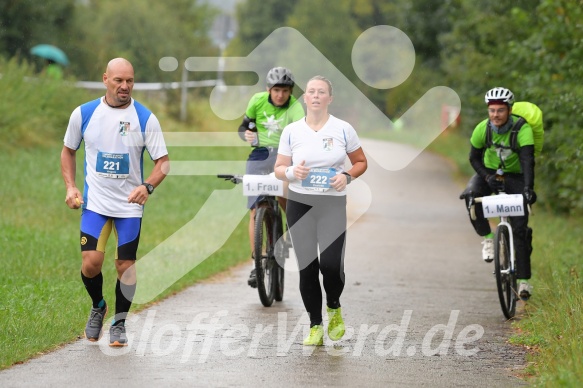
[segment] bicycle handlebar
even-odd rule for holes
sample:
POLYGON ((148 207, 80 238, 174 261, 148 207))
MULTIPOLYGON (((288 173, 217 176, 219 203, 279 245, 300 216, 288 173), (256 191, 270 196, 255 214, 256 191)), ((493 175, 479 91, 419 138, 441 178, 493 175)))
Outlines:
POLYGON ((217 177, 218 178, 231 181, 232 183, 237 184, 242 183, 243 181, 243 177, 242 175, 224 174, 218 174, 217 177))

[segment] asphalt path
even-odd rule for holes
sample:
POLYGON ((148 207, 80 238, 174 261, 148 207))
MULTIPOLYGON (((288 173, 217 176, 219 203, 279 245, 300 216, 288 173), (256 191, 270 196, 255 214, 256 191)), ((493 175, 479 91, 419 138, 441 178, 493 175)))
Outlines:
POLYGON ((301 343, 308 330, 308 320, 299 294, 297 271, 293 257, 286 262, 286 286, 284 300, 266 308, 261 305, 256 291, 246 285, 251 261, 190 288, 131 317, 128 322, 129 346, 121 349, 109 349, 107 334, 97 343, 79 340, 50 353, 0 372, 0 387, 110 386, 141 387, 171 386, 182 387, 330 386, 401 387, 505 387, 526 385, 517 377, 525 365, 525 350, 507 343, 512 324, 505 321, 498 303, 492 264, 482 263, 480 239, 473 231, 458 195, 462 189, 453 182, 451 166, 440 157, 424 152, 402 171, 392 172, 382 168, 382 157, 397 157, 412 150, 406 147, 379 142, 363 141, 363 147, 369 155, 369 170, 349 187, 349 228, 345 259, 346 285, 341 299, 347 330, 345 337, 336 343, 326 339, 324 347, 304 347, 301 343))

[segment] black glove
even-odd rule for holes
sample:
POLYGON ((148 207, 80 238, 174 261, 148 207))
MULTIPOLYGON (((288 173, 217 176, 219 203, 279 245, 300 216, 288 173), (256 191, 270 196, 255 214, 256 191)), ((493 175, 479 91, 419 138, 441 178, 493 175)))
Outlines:
POLYGON ((498 180, 498 179, 497 175, 493 174, 492 175, 488 175, 486 178, 486 182, 487 182, 491 190, 496 193, 503 191, 504 191, 504 181, 502 180, 498 180))
POLYGON ((535 203, 537 199, 537 196, 534 190, 528 187, 525 187, 523 191, 523 195, 526 202, 531 205, 535 203))

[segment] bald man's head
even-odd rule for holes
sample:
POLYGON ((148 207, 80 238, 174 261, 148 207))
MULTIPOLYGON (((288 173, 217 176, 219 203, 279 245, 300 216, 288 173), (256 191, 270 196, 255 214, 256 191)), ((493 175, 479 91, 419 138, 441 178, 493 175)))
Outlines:
POLYGON ((106 73, 111 74, 112 71, 131 70, 132 74, 134 72, 132 64, 126 59, 124 58, 114 58, 108 62, 106 70, 106 73))
POLYGON ((131 95, 134 83, 134 70, 132 64, 127 60, 123 58, 116 58, 109 61, 106 71, 103 75, 103 81, 107 89, 105 98, 108 105, 114 108, 126 108, 131 102, 131 95))

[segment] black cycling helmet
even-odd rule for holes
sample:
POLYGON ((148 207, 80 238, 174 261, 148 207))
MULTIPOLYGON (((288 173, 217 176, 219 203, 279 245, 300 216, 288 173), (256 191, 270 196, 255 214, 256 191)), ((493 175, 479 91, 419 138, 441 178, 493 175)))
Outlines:
POLYGON ((292 74, 287 68, 281 67, 276 67, 269 70, 266 79, 267 88, 271 88, 275 86, 288 86, 292 87, 295 85, 292 74))
POLYGON ((487 92, 485 96, 485 101, 487 104, 499 102, 507 104, 508 106, 512 106, 514 103, 514 96, 512 92, 508 89, 501 87, 495 87, 487 92))

